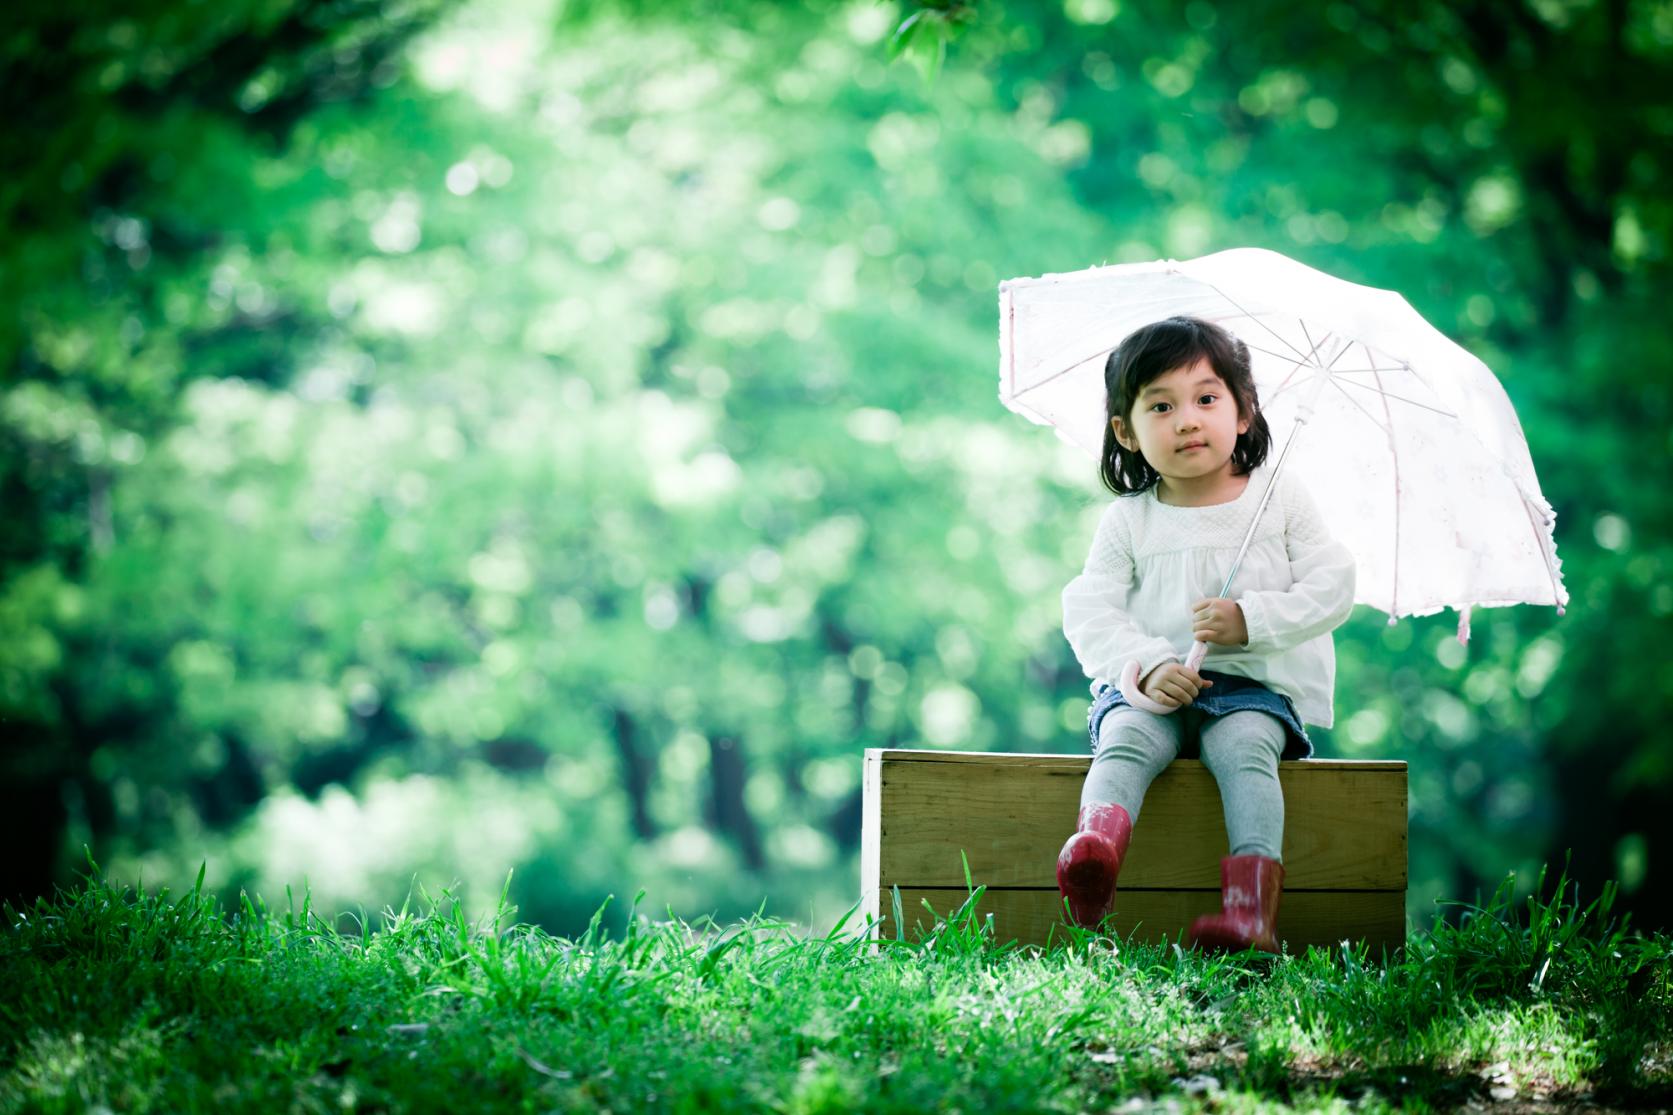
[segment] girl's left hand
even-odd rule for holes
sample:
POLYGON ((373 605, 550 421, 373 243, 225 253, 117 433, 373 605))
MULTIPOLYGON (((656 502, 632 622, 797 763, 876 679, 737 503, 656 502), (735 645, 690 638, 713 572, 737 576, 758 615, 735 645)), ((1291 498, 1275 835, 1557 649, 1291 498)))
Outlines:
POLYGON ((1193 637, 1197 640, 1209 644, 1238 647, 1245 645, 1249 638, 1244 616, 1238 602, 1225 598, 1202 598, 1192 604, 1193 637))

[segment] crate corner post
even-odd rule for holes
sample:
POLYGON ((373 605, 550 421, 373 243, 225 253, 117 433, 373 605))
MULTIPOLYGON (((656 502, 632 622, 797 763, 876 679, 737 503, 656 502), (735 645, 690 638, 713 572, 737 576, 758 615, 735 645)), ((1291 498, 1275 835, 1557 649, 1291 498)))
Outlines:
POLYGON ((882 934, 882 919, 888 907, 881 895, 882 805, 882 780, 883 748, 865 748, 863 755, 862 782, 862 824, 860 866, 861 914, 868 919, 873 936, 882 934))

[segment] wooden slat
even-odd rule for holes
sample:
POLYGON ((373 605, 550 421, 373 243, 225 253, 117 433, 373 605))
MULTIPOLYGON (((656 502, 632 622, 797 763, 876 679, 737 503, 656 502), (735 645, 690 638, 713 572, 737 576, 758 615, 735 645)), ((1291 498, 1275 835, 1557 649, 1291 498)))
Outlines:
MULTIPOLYGON (((1286 891, 1281 900, 1277 934, 1291 954, 1310 946, 1332 947, 1344 939, 1367 942, 1372 957, 1405 944, 1404 894, 1397 891, 1286 891)), ((1219 890, 1135 890, 1120 888, 1113 917, 1116 930, 1124 939, 1138 927, 1140 941, 1175 940, 1197 916, 1220 910, 1219 890)), ((993 913, 997 944, 1016 938, 1022 944, 1046 945, 1067 939, 1060 928, 1051 940, 1053 926, 1062 923, 1062 900, 1055 889, 1006 889, 986 891, 976 909, 979 916, 993 913)), ((942 918, 960 906, 969 893, 963 888, 902 887, 902 914, 912 940, 935 922, 921 902, 926 899, 942 918)), ((882 894, 878 936, 893 937, 892 893, 882 894)))
MULTIPOLYGON (((880 887, 964 886, 962 849, 977 885, 1055 888, 1055 861, 1062 844, 1072 832, 1090 757, 869 749, 866 753, 866 828, 875 832, 871 842, 862 837, 862 855, 875 848, 875 879, 880 887)), ((1299 890, 1376 890, 1403 892, 1407 884, 1406 766, 1404 762, 1311 760, 1279 764, 1287 811, 1283 855, 1292 888, 1299 890)), ((1126 887, 1218 890, 1220 858, 1228 852, 1222 805, 1214 778, 1199 760, 1176 760, 1152 783, 1143 804, 1120 881, 1126 887)))

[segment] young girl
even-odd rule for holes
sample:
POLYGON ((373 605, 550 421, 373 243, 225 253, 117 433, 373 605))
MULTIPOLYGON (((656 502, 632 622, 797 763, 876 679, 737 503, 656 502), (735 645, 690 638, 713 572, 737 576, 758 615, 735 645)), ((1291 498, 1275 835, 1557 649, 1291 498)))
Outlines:
POLYGON ((1117 495, 1101 516, 1086 564, 1063 591, 1064 633, 1093 685, 1089 727, 1094 759, 1083 788, 1076 830, 1057 860, 1058 883, 1077 924, 1096 927, 1113 907, 1116 881, 1147 787, 1177 755, 1197 750, 1220 788, 1231 854, 1221 860, 1222 913, 1198 918, 1189 931, 1192 943, 1210 949, 1278 951, 1274 928, 1284 874, 1281 858, 1284 812, 1277 762, 1313 754, 1303 721, 1331 726, 1334 671, 1332 632, 1352 609, 1356 568, 1349 552, 1329 536, 1312 501, 1287 469, 1279 480, 1233 583, 1233 598, 1217 598, 1268 482, 1270 433, 1258 406, 1247 347, 1219 325, 1178 316, 1138 329, 1110 354, 1105 369, 1108 420, 1101 461, 1102 480, 1117 495), (1163 715, 1133 707, 1116 683, 1132 662, 1139 692, 1173 711, 1163 715), (1200 673, 1183 664, 1194 640, 1210 648, 1200 673))

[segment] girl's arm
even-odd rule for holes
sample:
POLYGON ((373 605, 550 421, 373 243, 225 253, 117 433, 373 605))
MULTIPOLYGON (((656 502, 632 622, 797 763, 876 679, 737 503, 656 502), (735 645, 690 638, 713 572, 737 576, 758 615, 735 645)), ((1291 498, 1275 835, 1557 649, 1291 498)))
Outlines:
POLYGON ((1100 521, 1083 572, 1069 582, 1061 594, 1065 635, 1088 678, 1118 679, 1129 660, 1138 660, 1140 679, 1163 661, 1181 661, 1170 642, 1145 630, 1128 611, 1134 580, 1134 565, 1118 510, 1112 504, 1100 521))
POLYGON ((1285 542, 1294 582, 1288 590, 1247 591, 1238 598, 1249 636, 1246 649, 1255 653, 1277 653, 1333 630, 1344 621, 1353 608, 1357 565, 1347 548, 1330 536, 1312 498, 1301 484, 1285 476, 1281 485, 1285 512, 1285 542))

